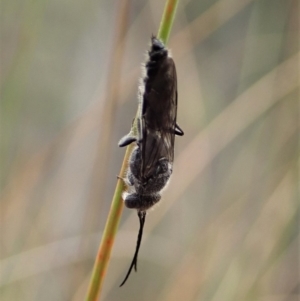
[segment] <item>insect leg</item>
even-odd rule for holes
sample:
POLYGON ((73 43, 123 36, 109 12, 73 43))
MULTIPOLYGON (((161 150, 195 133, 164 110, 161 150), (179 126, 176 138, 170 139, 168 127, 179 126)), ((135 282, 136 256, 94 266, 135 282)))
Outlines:
POLYGON ((177 123, 176 122, 175 129, 175 135, 182 136, 184 135, 184 133, 182 129, 181 129, 177 123))
POLYGON ((119 147, 122 147, 127 146, 133 142, 136 142, 137 140, 137 138, 133 136, 130 135, 130 132, 129 134, 125 136, 122 138, 121 139, 118 144, 119 147))
MULTIPOLYGON (((137 140, 137 136, 136 138, 132 131, 132 129, 128 134, 121 138, 118 144, 119 147, 122 147, 127 146, 133 142, 136 142, 137 140)), ((133 126, 135 118, 134 120, 133 118, 132 125, 133 126)))

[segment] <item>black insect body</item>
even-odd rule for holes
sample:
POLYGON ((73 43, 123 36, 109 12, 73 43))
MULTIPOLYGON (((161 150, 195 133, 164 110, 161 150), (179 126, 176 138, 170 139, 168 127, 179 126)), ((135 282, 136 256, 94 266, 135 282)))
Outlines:
POLYGON ((133 267, 137 269, 137 258, 142 236, 143 228, 145 221, 146 211, 157 203, 161 198, 161 192, 166 186, 172 173, 172 169, 174 157, 174 145, 175 135, 183 136, 183 132, 176 123, 177 107, 177 81, 175 64, 168 51, 162 42, 156 38, 152 37, 152 43, 149 52, 149 59, 145 65, 146 75, 143 80, 143 84, 140 88, 139 93, 139 113, 137 116, 137 136, 130 133, 121 139, 119 143, 121 147, 128 145, 135 141, 136 145, 130 157, 128 171, 124 180, 129 190, 123 194, 124 203, 128 208, 137 209, 140 222, 140 227, 135 254, 127 274, 121 286, 125 283, 129 276, 133 267))
POLYGON ((140 147, 136 147, 133 152, 130 159, 130 166, 127 173, 127 179, 126 183, 130 189, 131 193, 126 193, 124 198, 125 204, 128 208, 132 208, 137 209, 140 211, 146 211, 159 201, 161 197, 159 193, 166 185, 169 179, 172 172, 172 166, 168 160, 164 157, 161 157, 155 164, 152 173, 146 177, 142 177, 141 167, 142 167, 142 155, 140 147))

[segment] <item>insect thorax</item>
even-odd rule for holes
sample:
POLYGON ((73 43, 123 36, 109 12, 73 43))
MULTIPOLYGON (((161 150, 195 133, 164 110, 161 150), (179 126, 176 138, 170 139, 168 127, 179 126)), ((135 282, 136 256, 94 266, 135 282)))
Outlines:
POLYGON ((159 193, 166 185, 172 173, 172 165, 166 158, 162 157, 157 160, 151 167, 143 166, 141 163, 141 149, 138 147, 136 147, 133 152, 131 156, 129 164, 129 168, 127 172, 127 177, 130 185, 134 187, 134 191, 138 194, 142 196, 147 195, 154 193, 159 193), (151 172, 144 172, 149 170, 151 172), (141 169, 145 169, 144 171, 141 169))

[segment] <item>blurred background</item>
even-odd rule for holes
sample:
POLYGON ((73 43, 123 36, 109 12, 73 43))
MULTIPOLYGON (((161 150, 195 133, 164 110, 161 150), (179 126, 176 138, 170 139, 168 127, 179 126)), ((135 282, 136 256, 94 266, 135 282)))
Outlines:
MULTIPOLYGON (((177 67, 179 100, 178 121, 186 136, 176 138, 175 162, 172 180, 159 206, 148 214, 139 259, 138 273, 133 273, 124 287, 118 288, 130 264, 134 252, 139 224, 136 212, 125 208, 105 281, 101 300, 216 301, 297 301, 300 295, 299 217, 299 0, 181 0, 179 5, 169 43, 177 67)), ((67 300, 78 301, 84 298, 125 150, 117 147, 118 140, 128 132, 137 107, 137 85, 151 34, 157 33, 165 1, 128 0, 124 1, 94 0, 11 1, 3 0, 1 5, 1 236, 0 300, 4 301, 67 300)))

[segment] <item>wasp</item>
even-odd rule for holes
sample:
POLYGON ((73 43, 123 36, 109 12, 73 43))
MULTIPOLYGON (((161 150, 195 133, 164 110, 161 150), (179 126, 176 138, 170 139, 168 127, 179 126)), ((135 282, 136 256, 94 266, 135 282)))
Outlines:
POLYGON ((121 148, 135 142, 135 146, 130 156, 128 169, 124 181, 127 187, 127 191, 123 193, 123 199, 126 207, 137 210, 140 226, 135 253, 127 274, 120 286, 124 285, 128 278, 131 272, 133 267, 137 270, 137 259, 142 237, 147 210, 154 206, 161 198, 161 192, 167 185, 173 170, 175 135, 181 136, 184 134, 181 128, 176 124, 177 112, 177 78, 175 64, 168 50, 162 42, 154 36, 151 37, 151 46, 148 52, 148 58, 144 68, 144 77, 139 89, 139 107, 136 119, 136 124, 137 130, 135 135, 131 132, 120 140, 119 145, 121 148))

